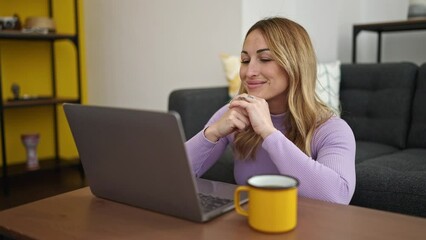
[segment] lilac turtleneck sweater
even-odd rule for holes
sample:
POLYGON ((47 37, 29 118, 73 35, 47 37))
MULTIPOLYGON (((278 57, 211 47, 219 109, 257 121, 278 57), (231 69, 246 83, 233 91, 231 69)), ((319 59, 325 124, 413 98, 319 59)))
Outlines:
MULTIPOLYGON (((286 130, 282 125, 285 114, 271 115, 274 127, 278 130, 266 137, 257 151, 255 159, 243 160, 235 159, 234 164, 234 175, 236 183, 240 185, 246 184, 247 179, 254 175, 267 174, 281 174, 295 176, 300 182, 298 190, 300 196, 349 205, 355 189, 355 139, 352 131, 345 121, 337 117, 333 117, 324 123, 316 130, 311 143, 312 157, 308 156, 293 143, 284 136, 286 130)), ((204 135, 204 129, 185 143, 191 164, 196 176, 201 176, 215 163, 225 150, 227 145, 233 142, 235 134, 231 134, 215 143, 208 140, 204 135)), ((220 109, 214 114, 206 125, 206 127, 219 119, 228 110, 228 104, 220 109)))

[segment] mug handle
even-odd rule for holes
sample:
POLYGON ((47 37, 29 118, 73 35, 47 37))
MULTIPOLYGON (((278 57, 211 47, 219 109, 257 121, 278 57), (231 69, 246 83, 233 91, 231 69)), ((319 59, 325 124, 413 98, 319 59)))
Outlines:
POLYGON ((237 213, 244 216, 248 216, 248 212, 244 209, 241 207, 240 202, 240 196, 241 192, 245 191, 247 192, 249 191, 249 187, 247 186, 238 186, 235 191, 234 194, 234 203, 235 209, 237 213))

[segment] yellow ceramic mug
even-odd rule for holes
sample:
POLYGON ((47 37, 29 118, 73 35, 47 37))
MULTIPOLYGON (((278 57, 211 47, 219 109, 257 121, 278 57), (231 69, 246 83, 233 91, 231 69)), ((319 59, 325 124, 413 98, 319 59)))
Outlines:
POLYGON ((239 186, 235 191, 235 202, 234 202, 237 213, 242 215, 248 217, 248 222, 251 227, 259 231, 271 233, 277 233, 289 231, 296 227, 297 219, 297 187, 299 183, 297 179, 293 177, 281 175, 258 175, 250 178, 247 183, 247 186, 239 186), (239 204, 241 192, 244 192, 248 192, 249 201, 248 204, 248 210, 243 209, 239 204))

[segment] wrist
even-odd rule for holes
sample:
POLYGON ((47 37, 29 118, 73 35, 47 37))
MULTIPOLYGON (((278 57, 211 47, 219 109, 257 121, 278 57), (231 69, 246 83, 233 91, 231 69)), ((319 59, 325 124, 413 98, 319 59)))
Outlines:
POLYGON ((278 129, 273 128, 271 129, 269 129, 264 131, 260 134, 262 138, 263 139, 264 139, 270 135, 278 129))
POLYGON ((204 134, 205 138, 212 142, 216 142, 219 141, 220 137, 217 137, 216 133, 215 135, 213 130, 210 125, 209 127, 208 125, 208 127, 204 129, 204 134))

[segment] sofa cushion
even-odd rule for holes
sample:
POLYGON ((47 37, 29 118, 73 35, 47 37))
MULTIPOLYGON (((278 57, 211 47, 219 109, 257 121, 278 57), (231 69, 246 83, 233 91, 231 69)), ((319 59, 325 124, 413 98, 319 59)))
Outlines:
POLYGON ((411 128, 409 132, 408 141, 408 147, 417 147, 426 148, 426 63, 425 63, 420 67, 416 85, 416 90, 414 94, 414 97, 412 111, 412 119, 411 128))
POLYGON ((410 108, 414 89, 417 66, 411 63, 384 63, 380 64, 341 64, 341 82, 340 97, 342 109, 341 117, 347 121, 354 132, 356 140, 369 141, 381 143, 404 149, 406 145, 410 116, 410 108))
POLYGON ((426 217, 426 149, 407 149, 396 153, 375 158, 368 160, 356 165, 357 181, 355 192, 351 204, 366 207, 403 213, 426 217))
POLYGON ((368 159, 369 159, 380 156, 393 153, 397 151, 399 151, 399 149, 391 146, 379 143, 364 141, 356 141, 356 164, 360 163, 368 159))

